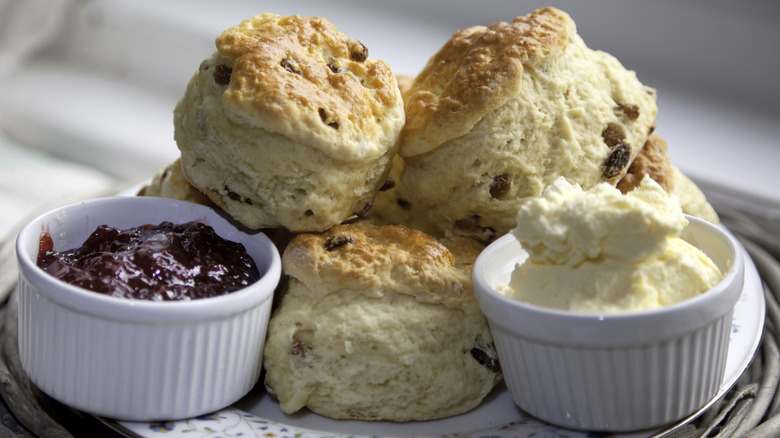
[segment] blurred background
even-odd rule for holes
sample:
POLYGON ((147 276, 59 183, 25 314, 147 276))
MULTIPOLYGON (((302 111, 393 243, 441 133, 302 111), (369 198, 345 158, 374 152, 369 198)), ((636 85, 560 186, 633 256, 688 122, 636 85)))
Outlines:
POLYGON ((319 15, 328 18, 347 36, 360 40, 369 48, 371 57, 386 60, 397 73, 414 75, 453 32, 465 27, 509 20, 543 6, 552 5, 567 11, 577 23, 579 33, 590 47, 612 53, 644 83, 658 89, 658 131, 669 143, 671 160, 712 196, 724 196, 748 209, 760 206, 780 216, 780 27, 780 2, 711 0, 470 1, 461 0, 323 1, 89 0, 0 0, 0 236, 35 208, 65 201, 76 194, 104 190, 119 182, 147 180, 179 155, 173 139, 172 111, 201 60, 215 50, 214 40, 221 31, 257 13, 319 15))

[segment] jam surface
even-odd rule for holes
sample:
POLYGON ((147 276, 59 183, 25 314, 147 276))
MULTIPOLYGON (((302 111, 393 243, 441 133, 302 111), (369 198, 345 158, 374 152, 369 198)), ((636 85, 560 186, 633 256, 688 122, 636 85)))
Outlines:
POLYGON ((177 225, 170 222, 163 222, 158 225, 146 225, 123 230, 101 225, 90 235, 81 247, 59 252, 53 250, 53 241, 47 233, 41 234, 37 265, 53 276, 76 286, 116 297, 156 301, 183 301, 223 295, 240 289, 258 280, 260 276, 258 268, 241 243, 233 242, 218 236, 210 226, 195 222, 177 225))

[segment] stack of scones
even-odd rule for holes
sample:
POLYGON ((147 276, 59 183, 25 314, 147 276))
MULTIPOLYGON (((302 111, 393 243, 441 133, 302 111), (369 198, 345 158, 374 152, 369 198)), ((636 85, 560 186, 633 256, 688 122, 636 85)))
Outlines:
POLYGON ((305 408, 330 418, 399 421, 427 420, 460 414, 477 406, 503 378, 487 322, 477 306, 471 280, 472 265, 484 246, 513 229, 522 202, 539 196, 560 175, 586 189, 606 181, 627 194, 647 175, 680 200, 684 212, 717 223, 717 215, 696 185, 669 161, 667 144, 656 131, 656 90, 644 85, 612 55, 586 47, 569 15, 555 8, 543 8, 510 21, 456 31, 416 76, 397 76, 386 62, 372 58, 360 40, 348 38, 325 18, 260 14, 228 29, 216 38, 216 51, 201 62, 174 111, 175 138, 181 157, 161 171, 138 195, 168 197, 211 205, 246 228, 277 235, 285 276, 269 326, 264 355, 265 387, 287 414, 305 408))

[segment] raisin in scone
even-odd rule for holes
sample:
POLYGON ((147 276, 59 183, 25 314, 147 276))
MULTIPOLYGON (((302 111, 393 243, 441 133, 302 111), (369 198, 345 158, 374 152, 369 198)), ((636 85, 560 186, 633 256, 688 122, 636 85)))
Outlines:
POLYGON ((483 247, 473 239, 453 238, 440 242, 421 232, 402 226, 378 226, 367 220, 336 226, 322 234, 301 234, 293 238, 283 255, 283 267, 289 278, 289 287, 271 318, 264 353, 265 385, 278 400, 284 413, 293 413, 305 407, 321 415, 338 419, 405 421, 436 419, 461 413, 476 407, 502 378, 488 325, 475 300, 471 280, 471 265, 483 247))
POLYGON ((697 185, 674 165, 668 155, 668 144, 659 134, 654 132, 648 138, 644 146, 630 166, 625 176, 618 183, 616 187, 624 193, 630 191, 640 184, 645 175, 649 176, 659 184, 664 190, 678 199, 680 203, 684 213, 703 219, 716 224, 720 222, 717 213, 697 185))
POLYGON ((566 13, 554 8, 543 8, 511 21, 472 27, 456 32, 430 59, 405 95, 406 122, 399 139, 399 153, 405 158, 403 181, 412 197, 447 234, 470 235, 487 241, 514 228, 516 208, 524 198, 538 196, 555 178, 562 176, 586 188, 605 181, 615 184, 620 180, 649 135, 657 111, 655 90, 644 85, 613 56, 587 47, 576 31, 575 23, 566 13))
POLYGON ((234 218, 249 228, 284 227, 293 232, 322 231, 368 208, 389 171, 399 132, 404 122, 403 103, 394 74, 386 63, 369 57, 367 48, 357 40, 348 38, 325 18, 261 14, 224 31, 216 40, 216 51, 203 61, 188 84, 184 95, 174 110, 174 136, 181 153, 182 168, 188 181, 234 218))

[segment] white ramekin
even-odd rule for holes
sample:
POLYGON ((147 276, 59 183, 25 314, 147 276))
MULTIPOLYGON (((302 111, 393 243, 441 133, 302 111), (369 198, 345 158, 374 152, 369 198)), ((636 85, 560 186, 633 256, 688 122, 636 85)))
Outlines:
POLYGON ((51 397, 67 405, 96 415, 126 420, 140 421, 181 419, 206 414, 232 404, 248 392, 258 380, 262 365, 261 358, 274 292, 281 276, 281 261, 277 249, 263 233, 244 233, 210 208, 192 203, 152 197, 112 197, 70 204, 42 214, 23 227, 17 239, 17 255, 19 266, 18 320, 19 352, 22 366, 34 384, 51 397), (260 269, 261 280, 245 288, 226 295, 189 301, 166 302, 120 299, 79 288, 56 279, 36 266, 40 235, 45 231, 52 236, 56 251, 79 247, 95 228, 104 224, 121 228, 163 222, 181 223, 199 221, 212 226, 221 237, 243 244, 260 269))
POLYGON ((518 302, 498 292, 497 287, 508 284, 512 270, 528 256, 511 233, 495 241, 476 260, 473 272, 475 290, 478 302, 488 320, 506 382, 515 403, 527 413, 557 426, 588 431, 623 432, 653 428, 680 420, 697 411, 716 395, 723 378, 734 308, 743 288, 744 258, 736 239, 722 228, 688 215, 689 223, 682 237, 709 255, 726 276, 719 284, 702 295, 663 309, 622 314, 580 314, 537 307, 518 302))

